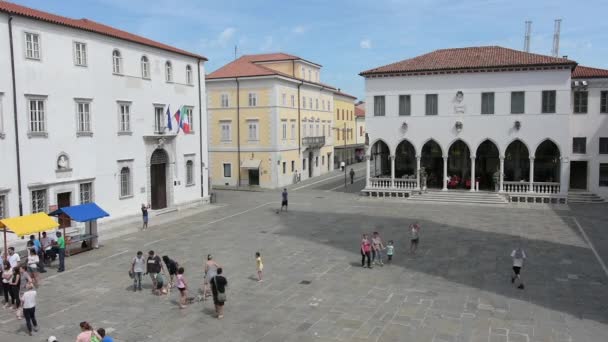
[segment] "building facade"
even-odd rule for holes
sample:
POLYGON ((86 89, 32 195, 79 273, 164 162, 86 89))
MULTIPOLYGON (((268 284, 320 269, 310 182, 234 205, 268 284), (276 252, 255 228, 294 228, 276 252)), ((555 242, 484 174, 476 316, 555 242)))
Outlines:
POLYGON ((321 65, 284 53, 256 55, 245 55, 213 72, 207 76, 210 140, 211 176, 213 185, 234 187, 239 186, 257 186, 267 188, 280 187, 333 171, 334 144, 336 135, 334 113, 336 106, 334 96, 336 89, 320 82, 321 65))
POLYGON ((604 114, 608 108, 606 71, 578 66, 572 60, 528 53, 499 47, 476 47, 439 50, 410 59, 362 72, 365 78, 367 103, 366 126, 369 137, 367 189, 382 189, 408 192, 426 187, 445 190, 458 189, 495 191, 520 200, 565 202, 571 188, 608 196, 606 162, 608 127, 604 114))
POLYGON ((336 117, 335 118, 336 123, 335 128, 336 137, 334 147, 335 154, 334 163, 334 168, 339 168, 342 162, 349 165, 358 161, 357 157, 363 149, 363 144, 357 144, 356 130, 355 97, 338 91, 334 95, 336 117))
POLYGON ((359 101, 355 106, 355 122, 356 128, 355 139, 355 143, 363 148, 356 150, 356 161, 363 161, 365 158, 366 145, 365 113, 365 102, 359 101))
POLYGON ((0 216, 8 217, 48 211, 60 207, 95 201, 111 215, 110 219, 137 214, 142 203, 150 203, 154 211, 204 201, 208 198, 207 173, 206 119, 204 69, 204 57, 159 43, 85 19, 71 19, 0 1, 0 71, 5 77, 0 78, 0 152, 3 162, 0 172, 0 216), (178 124, 173 115, 178 109, 191 130, 177 132, 178 124), (166 128, 171 121, 173 130, 166 128))

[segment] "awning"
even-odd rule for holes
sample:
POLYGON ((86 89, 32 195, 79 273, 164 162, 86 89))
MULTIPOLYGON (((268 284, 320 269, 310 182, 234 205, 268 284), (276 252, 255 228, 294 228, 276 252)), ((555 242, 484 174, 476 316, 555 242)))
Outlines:
POLYGON ((36 213, 36 214, 4 219, 0 220, 0 228, 5 228, 6 231, 15 233, 19 237, 35 233, 51 230, 56 228, 60 225, 45 213, 36 213))
POLYGON ((79 222, 86 222, 94 220, 100 218, 110 216, 109 214, 102 209, 95 203, 88 203, 79 205, 60 208, 48 214, 54 216, 59 216, 60 214, 64 214, 68 216, 73 220, 79 222))
POLYGON ((259 169, 260 163, 261 165, 261 160, 253 159, 249 159, 251 160, 244 160, 241 164, 241 168, 248 169, 259 169))

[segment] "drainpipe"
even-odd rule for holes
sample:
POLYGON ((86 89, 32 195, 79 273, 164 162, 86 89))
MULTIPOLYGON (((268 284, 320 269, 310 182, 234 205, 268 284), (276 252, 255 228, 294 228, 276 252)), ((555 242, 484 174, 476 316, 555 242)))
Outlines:
POLYGON ((20 156, 19 136, 18 119, 17 107, 16 82, 15 68, 14 53, 13 38, 12 29, 12 24, 13 16, 9 15, 8 19, 9 37, 11 63, 12 83, 14 118, 15 139, 16 155, 17 176, 18 188, 18 199, 19 215, 23 217, 22 191, 20 156))
POLYGON ((298 138, 299 136, 298 143, 298 149, 300 156, 301 154, 301 106, 301 98, 300 87, 304 84, 303 79, 299 85, 298 83, 298 89, 297 93, 298 99, 298 109, 297 107, 298 113, 298 138))
POLYGON ((240 163, 241 165, 240 148, 240 85, 238 77, 235 78, 235 79, 237 86, 237 187, 240 187, 241 180, 241 176, 240 175, 241 170, 240 163))
POLYGON ((295 79, 295 60, 292 59, 292 75, 295 79))
POLYGON ((201 184, 201 198, 204 197, 204 182, 205 184, 204 175, 203 152, 203 148, 202 146, 203 142, 202 131, 202 101, 201 88, 200 65, 202 59, 199 58, 197 61, 198 86, 199 118, 199 150, 200 162, 201 184))

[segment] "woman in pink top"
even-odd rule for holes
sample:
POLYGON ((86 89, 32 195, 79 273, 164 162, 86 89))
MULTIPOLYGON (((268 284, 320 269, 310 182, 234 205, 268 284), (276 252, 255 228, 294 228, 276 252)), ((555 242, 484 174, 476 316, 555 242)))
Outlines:
POLYGON ((362 257, 362 267, 365 267, 365 261, 367 257, 367 267, 371 269, 371 248, 372 246, 367 234, 363 234, 363 236, 361 242, 360 249, 362 257))
POLYGON ((185 271, 183 267, 179 267, 177 271, 177 283, 176 285, 180 293, 180 308, 183 308, 182 309, 186 307, 187 299, 187 285, 186 281, 184 277, 184 273, 185 271))
POLYGON ((93 329, 88 322, 84 321, 80 323, 81 332, 77 337, 76 342, 92 342, 96 340, 93 337, 97 338, 97 341, 101 341, 101 336, 95 331, 93 329))

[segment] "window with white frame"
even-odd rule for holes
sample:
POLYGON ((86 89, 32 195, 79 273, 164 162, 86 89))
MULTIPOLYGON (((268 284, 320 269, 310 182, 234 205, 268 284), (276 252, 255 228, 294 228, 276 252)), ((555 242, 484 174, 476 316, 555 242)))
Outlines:
POLYGON ((325 136, 326 134, 326 127, 324 123, 322 126, 322 135, 325 136))
POLYGON ((295 107, 295 95, 291 95, 291 107, 295 107))
POLYGON ((316 129, 315 133, 316 132, 315 136, 319 136, 319 123, 317 123, 316 125, 316 129))
POLYGON ((124 103, 118 103, 119 117, 119 132, 130 132, 131 128, 130 127, 130 108, 131 104, 123 102, 124 103))
POLYGON ((80 204, 84 204, 88 203, 93 202, 93 185, 92 181, 87 183, 81 183, 79 186, 80 204))
POLYGON ((574 104, 573 102, 574 109, 574 113, 587 113, 588 99, 588 92, 586 91, 575 91, 574 94, 574 104))
POLYGON ((184 106, 183 108, 182 106, 182 114, 184 117, 184 122, 188 124, 189 128, 189 132, 187 133, 192 133, 194 132, 193 127, 194 127, 193 116, 193 107, 188 106, 184 106))
POLYGON ((29 125, 30 132, 35 133, 42 133, 46 132, 45 103, 44 99, 33 99, 28 99, 29 125))
POLYGON ((327 107, 328 105, 327 110, 330 111, 331 111, 331 103, 328 99, 327 107))
POLYGON ((173 82, 173 76, 172 69, 172 65, 170 61, 166 61, 165 66, 165 76, 166 82, 173 82))
POLYGON ((40 38, 39 34, 32 33, 26 32, 25 35, 25 54, 26 58, 40 60, 40 38))
POLYGON ((221 138, 220 136, 221 141, 226 142, 231 141, 231 122, 227 121, 223 122, 220 122, 221 132, 221 138))
POLYGON ((303 66, 301 69, 301 78, 304 79, 305 79, 305 69, 303 66))
POLYGON ((304 123, 302 125, 302 137, 307 137, 307 126, 304 120, 304 123))
POLYGON ((90 101, 76 100, 77 122, 77 133, 92 133, 91 124, 90 101))
POLYGON ((283 141, 287 140, 287 122, 286 120, 282 120, 282 139, 283 141))
POLYGON ((385 97, 383 96, 374 96, 374 116, 384 116, 385 114, 385 97))
POLYGON ((295 120, 291 120, 291 140, 294 140, 296 135, 295 128, 296 130, 296 127, 295 120))
POLYGON ((193 81, 192 74, 192 67, 189 65, 187 65, 186 68, 186 82, 188 85, 192 85, 193 81))
POLYGON ((142 56, 141 59, 141 72, 142 78, 146 79, 150 79, 150 67, 149 60, 147 56, 142 56))
POLYGON ((287 104, 287 96, 284 92, 282 95, 282 106, 286 106, 287 104))
POLYGON ((221 94, 221 107, 224 108, 228 108, 229 106, 229 95, 227 94, 221 94))
POLYGON ((312 72, 309 68, 308 73, 308 80, 311 81, 312 81, 312 75, 311 77, 312 73, 312 72))
POLYGON ((7 209, 6 195, 2 194, 0 196, 0 219, 6 218, 8 216, 7 209))
POLYGON ((132 195, 132 183, 131 172, 130 168, 125 166, 121 168, 120 173, 120 197, 123 198, 128 197, 132 195))
POLYGON ((121 54, 119 50, 114 50, 112 54, 113 62, 113 73, 116 74, 121 74, 122 72, 122 59, 121 54))
POLYGON ((42 190, 37 190, 31 191, 31 213, 46 212, 47 204, 47 190, 45 189, 40 189, 42 190))
POLYGON ((86 44, 81 42, 74 42, 74 59, 75 65, 80 66, 87 66, 87 53, 86 44))
POLYGON ((319 108, 319 102, 318 98, 316 99, 315 100, 315 109, 318 110, 319 108))
POLYGON ((312 98, 309 98, 309 108, 312 109, 313 109, 313 103, 312 98))
POLYGON ((258 127, 258 121, 256 120, 249 120, 248 123, 248 140, 251 141, 257 141, 259 140, 258 127))
POLYGON ((309 125, 309 136, 314 136, 314 125, 315 124, 311 123, 309 125))
POLYGON ((248 96, 248 101, 249 107, 256 107, 257 105, 257 93, 249 93, 248 96))
POLYGON ((302 108, 305 109, 306 109, 306 97, 302 97, 302 108))
POLYGON ((328 137, 331 137, 332 135, 332 123, 333 122, 329 121, 328 126, 328 137))
POLYGON ((324 112, 325 108, 325 100, 322 100, 322 109, 324 112))
POLYGON ((158 133, 164 133, 165 125, 164 110, 164 106, 155 106, 154 109, 154 116, 155 132, 158 133))
POLYGON ((192 160, 188 160, 186 163, 186 186, 189 186, 194 185, 194 167, 193 162, 192 160))
POLYGON ((223 163, 223 177, 226 178, 231 178, 231 164, 229 163, 223 163))

